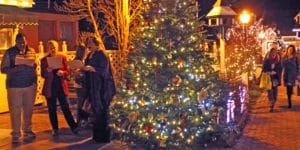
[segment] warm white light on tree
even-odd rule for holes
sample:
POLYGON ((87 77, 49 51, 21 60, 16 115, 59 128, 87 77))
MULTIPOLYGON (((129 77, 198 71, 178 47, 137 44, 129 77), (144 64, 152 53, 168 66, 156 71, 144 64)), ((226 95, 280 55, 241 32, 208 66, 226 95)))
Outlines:
POLYGON ((263 40, 265 37, 265 35, 263 31, 260 31, 258 35, 259 39, 263 40))

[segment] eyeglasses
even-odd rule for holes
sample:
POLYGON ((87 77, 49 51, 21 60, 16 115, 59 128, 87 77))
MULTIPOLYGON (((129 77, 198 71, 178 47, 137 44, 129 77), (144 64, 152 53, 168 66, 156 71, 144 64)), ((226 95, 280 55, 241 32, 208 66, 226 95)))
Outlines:
POLYGON ((24 41, 16 41, 16 44, 23 45, 24 44, 25 46, 26 42, 24 41))

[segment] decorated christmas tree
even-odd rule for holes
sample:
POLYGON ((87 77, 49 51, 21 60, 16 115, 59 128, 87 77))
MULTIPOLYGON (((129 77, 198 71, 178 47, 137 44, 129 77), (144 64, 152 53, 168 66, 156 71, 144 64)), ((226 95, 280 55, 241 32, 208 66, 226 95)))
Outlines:
POLYGON ((179 149, 194 148, 200 145, 208 144, 219 139, 223 133, 225 124, 224 113, 224 108, 227 97, 226 84, 218 78, 218 72, 211 66, 216 62, 205 53, 200 45, 204 45, 205 38, 202 28, 204 24, 200 22, 197 16, 197 3, 193 0, 153 0, 145 3, 144 23, 142 22, 140 31, 136 35, 133 42, 133 47, 128 56, 127 65, 124 79, 118 87, 118 93, 115 97, 111 105, 110 114, 110 125, 113 129, 114 137, 132 143, 145 145, 152 149, 163 147, 170 149, 179 149))

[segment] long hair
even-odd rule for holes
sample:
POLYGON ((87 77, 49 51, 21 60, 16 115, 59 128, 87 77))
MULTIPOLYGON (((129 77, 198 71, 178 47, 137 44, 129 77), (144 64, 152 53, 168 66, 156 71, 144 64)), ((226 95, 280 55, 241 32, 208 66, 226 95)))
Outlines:
POLYGON ((81 60, 81 61, 85 59, 86 55, 86 49, 84 45, 78 45, 76 48, 76 54, 74 59, 77 60, 81 60))
POLYGON ((279 63, 280 59, 279 53, 278 55, 276 48, 275 50, 275 48, 271 48, 269 52, 269 56, 268 56, 271 61, 272 65, 273 64, 279 63), (276 54, 274 58, 272 55, 274 52, 276 54))

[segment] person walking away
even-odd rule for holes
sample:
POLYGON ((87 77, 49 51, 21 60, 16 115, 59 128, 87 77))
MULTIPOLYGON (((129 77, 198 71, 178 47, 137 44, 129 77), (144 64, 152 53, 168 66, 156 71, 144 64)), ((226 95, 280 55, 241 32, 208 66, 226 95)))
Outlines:
POLYGON ((86 86, 88 94, 88 100, 90 101, 93 112, 93 140, 98 143, 106 143, 110 142, 110 129, 108 125, 109 113, 109 106, 112 99, 116 92, 111 65, 109 60, 104 51, 99 49, 99 41, 95 37, 91 37, 87 39, 87 47, 90 51, 85 61, 85 65, 82 69, 85 71, 86 77, 86 86))
POLYGON ((264 60, 263 66, 263 70, 262 71, 269 75, 271 75, 270 76, 272 83, 272 87, 269 91, 268 89, 268 97, 270 104, 270 112, 273 112, 274 110, 274 106, 277 100, 278 90, 278 86, 280 85, 282 68, 279 54, 278 54, 276 49, 272 47, 264 60))
POLYGON ((57 52, 58 50, 58 42, 54 40, 50 40, 48 43, 48 54, 41 59, 41 76, 45 79, 43 88, 42 93, 46 98, 49 116, 52 128, 52 136, 59 136, 57 112, 57 98, 58 100, 65 118, 73 133, 76 134, 78 133, 78 126, 74 119, 70 110, 69 105, 67 100, 68 90, 67 78, 70 72, 70 68, 66 63, 66 56, 62 54, 57 52), (56 58, 56 62, 51 59, 56 58))
POLYGON ((292 101, 293 87, 295 86, 295 82, 297 77, 298 71, 297 71, 298 69, 296 53, 296 50, 294 45, 289 45, 287 48, 286 53, 283 59, 283 67, 284 71, 283 72, 284 80, 284 84, 286 87, 287 96, 288 100, 288 108, 292 108, 292 101))
POLYGON ((23 136, 23 141, 34 139, 36 135, 32 130, 32 116, 34 104, 35 99, 37 90, 36 86, 37 82, 36 66, 35 59, 35 50, 27 46, 27 40, 25 35, 21 33, 18 33, 15 40, 16 44, 12 47, 5 51, 4 55, 1 62, 1 72, 6 74, 6 84, 8 101, 10 117, 12 129, 11 136, 12 134, 12 143, 21 143, 21 136, 20 128, 22 124, 23 136), (23 113, 21 116, 21 111, 23 113), (20 119, 22 115, 22 120, 20 119))

